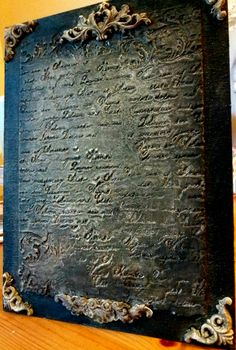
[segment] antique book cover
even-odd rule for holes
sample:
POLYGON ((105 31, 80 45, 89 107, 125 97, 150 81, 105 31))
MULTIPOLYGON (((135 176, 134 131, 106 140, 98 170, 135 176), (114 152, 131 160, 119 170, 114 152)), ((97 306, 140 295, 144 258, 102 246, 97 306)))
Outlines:
POLYGON ((233 346, 233 312, 234 292, 230 102, 228 51, 228 27, 224 1, 174 0, 130 0, 127 5, 116 0, 17 25, 6 30, 6 95, 4 192, 4 309, 12 311, 100 327, 207 345, 233 346))

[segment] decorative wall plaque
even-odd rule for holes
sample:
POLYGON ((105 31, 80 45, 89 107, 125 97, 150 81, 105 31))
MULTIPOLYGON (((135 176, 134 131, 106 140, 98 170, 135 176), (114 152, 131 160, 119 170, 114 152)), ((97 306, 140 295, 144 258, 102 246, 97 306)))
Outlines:
POLYGON ((31 35, 26 35, 19 41, 15 56, 6 65, 6 92, 4 254, 4 271, 14 277, 14 287, 21 299, 32 305, 34 315, 181 341, 196 342, 226 346, 233 344, 233 311, 229 301, 234 301, 234 293, 230 118, 227 19, 219 22, 211 13, 220 20, 225 15, 223 1, 155 0, 131 1, 126 5, 120 1, 92 6, 39 20, 31 35))

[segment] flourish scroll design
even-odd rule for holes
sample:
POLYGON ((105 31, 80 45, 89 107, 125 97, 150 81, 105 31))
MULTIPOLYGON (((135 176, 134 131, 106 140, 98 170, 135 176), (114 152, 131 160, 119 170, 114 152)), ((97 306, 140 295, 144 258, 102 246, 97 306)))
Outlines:
POLYGON ((114 32, 122 32, 134 29, 143 23, 149 25, 151 22, 146 13, 133 13, 132 15, 128 5, 123 5, 119 12, 116 7, 110 4, 105 1, 99 5, 99 8, 97 12, 92 12, 86 19, 84 16, 80 16, 77 26, 64 32, 61 38, 61 43, 65 40, 72 42, 75 41, 83 41, 95 38, 97 40, 105 40, 114 32))
POLYGON ((77 316, 84 315, 90 318, 94 321, 100 323, 107 323, 120 320, 124 323, 131 323, 136 320, 144 316, 151 319, 153 312, 150 308, 143 304, 139 305, 139 304, 132 306, 126 303, 107 299, 88 298, 86 297, 72 296, 65 294, 59 294, 55 296, 55 302, 62 302, 62 305, 66 307, 72 314, 77 316))
POLYGON ((38 22, 34 21, 30 21, 20 24, 18 24, 14 26, 7 28, 6 28, 4 37, 5 39, 5 61, 8 62, 15 56, 15 48, 19 43, 25 35, 33 32, 38 22))
POLYGON ((26 311, 27 315, 30 316, 33 314, 33 310, 31 306, 31 305, 26 302, 24 302, 22 298, 19 294, 17 290, 13 285, 13 277, 7 272, 3 274, 3 291, 2 289, 3 297, 3 302, 4 308, 18 313, 19 312, 26 311))
POLYGON ((216 17, 219 20, 223 20, 227 15, 227 13, 223 8, 225 4, 225 0, 205 0, 205 1, 207 4, 212 6, 211 12, 215 18, 216 17))
POLYGON ((218 305, 216 306, 218 313, 214 315, 209 319, 202 325, 200 331, 193 327, 186 332, 184 339, 188 344, 193 340, 194 340, 203 344, 208 345, 233 345, 234 333, 232 326, 232 320, 231 316, 226 307, 226 305, 232 305, 232 299, 228 297, 220 300, 218 305))

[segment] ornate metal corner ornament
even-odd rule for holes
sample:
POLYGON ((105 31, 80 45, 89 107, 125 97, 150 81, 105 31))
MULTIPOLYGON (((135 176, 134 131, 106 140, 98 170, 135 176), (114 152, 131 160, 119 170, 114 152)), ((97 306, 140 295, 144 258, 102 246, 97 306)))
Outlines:
POLYGON ((216 17, 219 20, 223 20, 227 15, 227 13, 223 8, 226 2, 225 0, 204 0, 207 4, 212 6, 211 12, 215 18, 216 17))
POLYGON ((6 28, 4 36, 5 40, 5 61, 8 62, 15 56, 15 48, 25 35, 29 34, 33 32, 38 22, 34 21, 30 21, 20 24, 18 24, 12 27, 6 28))
POLYGON ((198 330, 193 327, 186 332, 184 339, 188 344, 193 340, 206 345, 233 345, 234 333, 232 326, 232 320, 231 316, 226 307, 226 305, 232 305, 232 298, 227 297, 219 301, 219 303, 216 307, 218 311, 218 313, 214 315, 209 319, 202 325, 200 330, 198 330))
POLYGON ((115 301, 107 299, 88 298, 86 297, 72 296, 64 294, 59 294, 55 296, 55 302, 62 302, 62 305, 66 307, 72 314, 77 316, 84 315, 90 318, 94 321, 100 323, 108 323, 119 320, 125 323, 132 323, 136 320, 144 316, 144 317, 151 318, 154 312, 144 304, 141 305, 137 304, 133 306, 123 302, 115 301))
POLYGON ((65 31, 61 37, 61 43, 65 40, 72 42, 75 41, 82 41, 94 39, 94 38, 99 41, 108 39, 109 35, 115 32, 119 32, 123 33, 125 31, 134 29, 143 23, 149 25, 151 22, 146 13, 133 13, 132 15, 128 5, 123 5, 120 11, 117 10, 116 7, 110 4, 105 1, 99 5, 99 8, 97 12, 93 12, 89 15, 87 19, 83 16, 79 16, 79 21, 76 27, 65 31))
POLYGON ((5 309, 16 312, 26 311, 27 315, 30 316, 33 314, 33 310, 31 306, 31 305, 26 302, 24 302, 22 298, 19 294, 17 290, 13 285, 13 277, 7 272, 3 274, 3 287, 2 291, 3 295, 3 304, 5 309))

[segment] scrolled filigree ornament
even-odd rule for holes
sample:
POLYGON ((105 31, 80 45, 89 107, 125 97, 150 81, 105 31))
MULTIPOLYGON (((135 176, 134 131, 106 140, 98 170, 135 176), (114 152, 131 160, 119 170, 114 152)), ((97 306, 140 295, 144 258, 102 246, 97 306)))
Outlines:
POLYGON ((212 6, 211 12, 213 16, 217 18, 219 20, 223 20, 227 15, 227 14, 226 10, 223 10, 224 6, 226 2, 225 0, 204 0, 207 4, 212 6))
POLYGON ((15 50, 16 47, 22 39, 26 34, 32 33, 37 25, 37 21, 29 21, 24 23, 13 26, 5 29, 5 35, 4 33, 5 43, 5 61, 8 62, 12 60, 16 53, 15 50))
POLYGON ((234 332, 232 326, 232 320, 231 316, 226 307, 226 305, 232 305, 232 299, 227 297, 219 301, 219 303, 216 307, 218 311, 218 313, 214 315, 203 324, 199 330, 193 327, 188 330, 184 336, 184 340, 189 343, 193 340, 200 343, 207 345, 233 345, 234 336, 234 332))
POLYGON ((146 13, 131 13, 129 6, 124 4, 119 11, 112 5, 107 2, 103 2, 103 3, 99 5, 99 8, 97 12, 92 12, 86 19, 84 16, 80 16, 77 26, 68 30, 64 31, 60 41, 62 42, 66 40, 70 42, 77 41, 84 41, 94 39, 94 38, 99 41, 103 40, 107 40, 109 36, 115 32, 119 32, 123 33, 127 30, 131 30, 137 28, 139 25, 144 24, 149 25, 151 22, 146 13))
POLYGON ((150 308, 143 304, 137 304, 132 306, 128 304, 123 302, 106 299, 89 298, 85 297, 76 296, 72 296, 65 294, 59 294, 55 296, 55 302, 61 302, 64 307, 69 310, 72 314, 77 316, 84 315, 90 318, 94 321, 102 324, 120 320, 124 323, 132 323, 139 318, 143 317, 152 318, 153 312, 150 308))
POLYGON ((28 303, 23 301, 22 297, 19 294, 17 290, 13 285, 13 277, 7 272, 3 274, 3 286, 2 290, 3 298, 3 305, 6 310, 13 311, 17 313, 24 311, 26 311, 27 315, 29 316, 33 315, 33 311, 32 306, 28 303))

